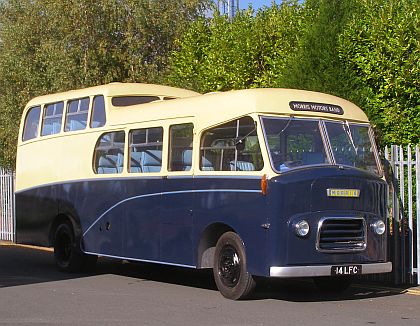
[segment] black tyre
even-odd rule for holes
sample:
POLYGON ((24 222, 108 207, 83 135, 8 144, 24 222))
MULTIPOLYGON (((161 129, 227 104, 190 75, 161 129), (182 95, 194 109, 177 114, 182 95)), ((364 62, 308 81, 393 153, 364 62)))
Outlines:
POLYGON ((344 291, 350 286, 353 281, 353 277, 349 276, 347 277, 316 277, 315 276, 314 281, 316 285, 321 291, 333 293, 339 293, 344 291))
POLYGON ((244 299, 250 296, 254 289, 256 284, 251 274, 248 273, 247 268, 246 256, 243 243, 240 237, 235 232, 226 232, 221 236, 216 245, 215 251, 213 272, 215 281, 218 289, 224 297, 234 300, 244 299))
POLYGON ((60 271, 69 272, 79 272, 88 268, 93 268, 96 262, 97 257, 84 254, 81 250, 79 241, 74 233, 72 225, 68 222, 64 222, 57 227, 54 238, 54 254, 56 265, 60 271))

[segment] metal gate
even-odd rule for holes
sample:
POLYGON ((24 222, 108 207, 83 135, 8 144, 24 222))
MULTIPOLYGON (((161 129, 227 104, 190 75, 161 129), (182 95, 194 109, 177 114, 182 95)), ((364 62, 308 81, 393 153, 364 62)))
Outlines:
POLYGON ((392 145, 390 149, 385 148, 385 165, 391 192, 391 196, 390 200, 391 208, 390 212, 391 216, 389 237, 390 241, 390 257, 393 263, 393 284, 420 285, 420 177, 420 149, 419 145, 413 147, 409 146, 405 147, 397 145, 392 145))
POLYGON ((15 241, 15 219, 14 194, 14 173, 6 170, 0 167, 0 240, 11 241, 15 241))

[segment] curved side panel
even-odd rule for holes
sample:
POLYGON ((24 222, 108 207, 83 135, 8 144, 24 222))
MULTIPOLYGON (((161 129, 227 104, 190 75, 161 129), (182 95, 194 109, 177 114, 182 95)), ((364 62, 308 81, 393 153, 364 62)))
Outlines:
MULTIPOLYGON (((268 231, 261 226, 268 222, 265 210, 266 197, 261 194, 258 178, 200 178, 182 177, 169 179, 140 177, 132 178, 89 180, 69 183, 36 189, 19 197, 19 242, 47 245, 51 226, 55 217, 61 215, 70 216, 80 220, 80 232, 83 236, 83 250, 89 253, 127 259, 152 261, 185 266, 197 266, 202 263, 197 260, 197 251, 202 233, 210 225, 218 222, 229 226, 225 231, 235 230, 244 242, 250 272, 255 275, 268 275, 267 258, 268 253, 266 240, 268 231)), ((214 246, 223 230, 219 229, 219 233, 213 233, 209 245, 214 246)))
POLYGON ((269 276, 269 270, 266 262, 270 253, 267 247, 268 230, 262 227, 269 221, 266 210, 266 197, 262 195, 260 188, 260 178, 195 178, 194 207, 194 247, 198 251, 200 247, 201 236, 206 228, 213 223, 218 222, 225 224, 237 232, 244 243, 247 259, 249 272, 254 275, 265 276, 269 276), (200 190, 205 189, 220 189, 220 191, 206 192, 200 190))
POLYGON ((56 194, 57 194, 57 187, 56 185, 41 187, 15 193, 16 207, 16 242, 22 244, 30 244, 44 246, 50 246, 49 235, 49 231, 54 219, 59 213, 59 207, 56 194))

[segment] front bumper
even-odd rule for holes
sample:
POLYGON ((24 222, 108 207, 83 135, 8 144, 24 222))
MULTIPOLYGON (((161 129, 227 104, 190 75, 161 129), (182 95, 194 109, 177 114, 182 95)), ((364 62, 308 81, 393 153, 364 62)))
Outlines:
MULTIPOLYGON (((274 266, 270 267, 270 277, 288 278, 301 277, 331 276, 331 269, 333 265, 312 265, 310 266, 294 266, 280 267, 274 266)), ((357 264, 362 266, 362 274, 366 274, 387 273, 392 271, 392 262, 387 262, 385 263, 357 264)), ((357 265, 355 264, 342 264, 345 265, 357 265)))

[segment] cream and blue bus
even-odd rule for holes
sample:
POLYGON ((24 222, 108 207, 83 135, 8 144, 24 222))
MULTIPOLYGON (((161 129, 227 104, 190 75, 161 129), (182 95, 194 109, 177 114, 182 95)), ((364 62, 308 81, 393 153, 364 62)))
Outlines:
POLYGON ((288 278, 311 277, 320 288, 344 290, 356 275, 391 272, 392 266, 387 259, 387 189, 369 121, 361 109, 346 100, 322 93, 285 89, 254 89, 204 94, 158 85, 113 83, 106 85, 38 97, 30 101, 23 112, 18 143, 16 177, 17 243, 54 247, 55 264, 63 271, 78 271, 94 264, 99 256, 201 269, 211 267, 218 288, 224 297, 241 300, 251 295, 258 277, 288 278))

